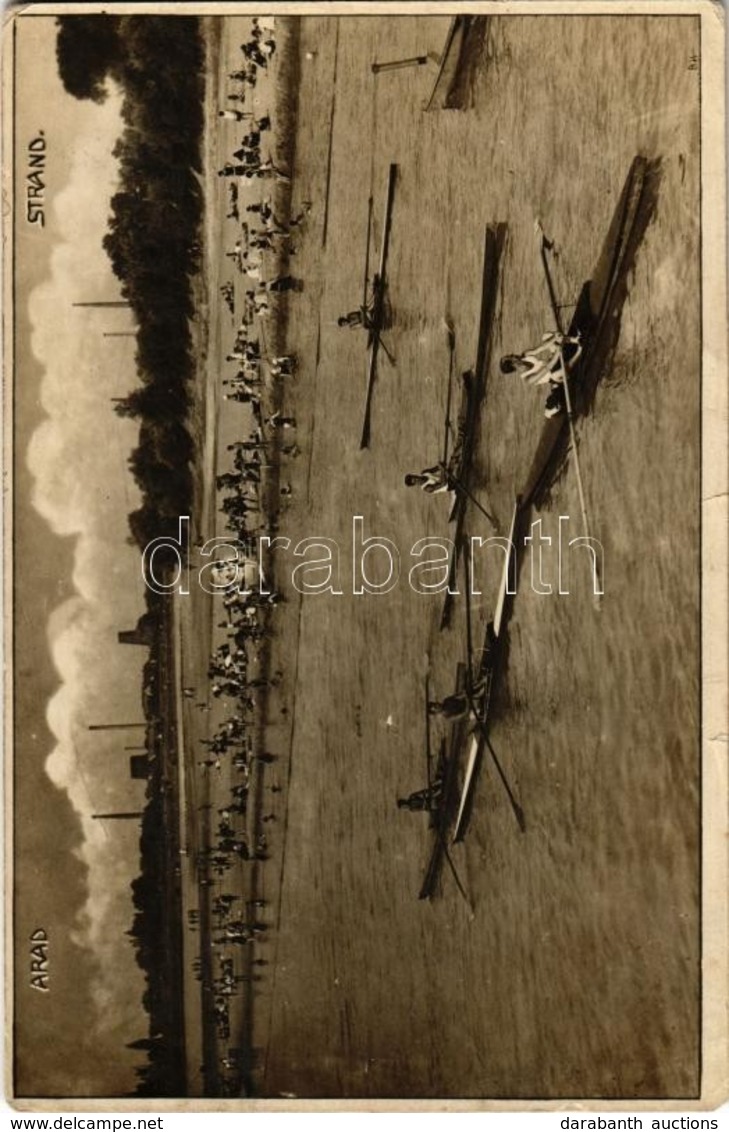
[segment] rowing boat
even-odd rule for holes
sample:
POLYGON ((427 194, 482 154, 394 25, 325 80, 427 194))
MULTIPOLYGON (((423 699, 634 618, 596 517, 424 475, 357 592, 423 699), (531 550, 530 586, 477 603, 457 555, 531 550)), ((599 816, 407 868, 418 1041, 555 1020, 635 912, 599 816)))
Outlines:
MULTIPOLYGON (((449 743, 445 752, 441 751, 437 772, 440 783, 440 794, 437 808, 431 812, 429 826, 433 834, 433 845, 419 893, 419 900, 429 899, 433 896, 447 852, 447 836, 457 794, 457 770, 460 753, 463 747, 465 721, 460 719, 453 722, 449 743)), ((456 673, 456 692, 461 693, 465 690, 467 681, 467 666, 459 662, 456 673)))
POLYGON ((425 106, 426 111, 449 108, 449 97, 458 73, 461 56, 470 25, 474 17, 467 15, 457 15, 451 20, 443 50, 441 54, 439 68, 430 97, 425 106))
POLYGON ((368 448, 370 440, 371 412, 372 397, 376 374, 378 352, 381 344, 380 337, 384 324, 386 284, 386 268, 391 227, 391 221, 397 170, 397 164, 391 164, 389 169, 383 225, 383 233, 379 269, 373 280, 373 298, 368 330, 368 367, 366 393, 360 448, 368 448))
MULTIPOLYGON (((517 563, 517 531, 530 505, 536 502, 549 481, 558 449, 567 432, 567 416, 564 412, 546 422, 523 493, 514 503, 506 555, 492 622, 488 624, 477 673, 470 672, 471 666, 459 665, 457 690, 466 690, 471 701, 469 717, 455 722, 447 755, 441 762, 443 789, 433 823, 436 836, 420 894, 421 900, 432 896, 447 849, 446 840, 455 812, 452 840, 458 843, 465 835, 479 767, 487 746, 509 798, 520 829, 525 829, 523 812, 515 799, 488 737, 488 724, 497 680, 505 662, 509 597, 514 592, 517 563), (468 757, 456 807, 458 764, 468 739, 468 757)), ((582 353, 570 376, 578 390, 577 403, 583 412, 617 332, 625 278, 652 210, 652 193, 648 182, 652 169, 642 157, 634 159, 592 278, 584 285, 567 334, 571 337, 581 334, 582 353)), ((485 373, 488 357, 482 305, 482 332, 474 382, 485 373)), ((465 434, 460 460, 466 475, 470 474, 469 445, 465 434)), ((462 491, 457 496, 461 528, 468 495, 462 491)), ((470 618, 467 581, 467 611, 470 655, 470 618)), ((457 561, 458 541, 451 561, 457 561)))
POLYGON ((471 488, 473 457, 477 438, 480 407, 486 395, 488 366, 490 359, 493 325, 499 288, 500 268, 508 230, 504 223, 488 225, 485 232, 482 282, 482 291, 476 364, 472 374, 464 376, 459 431, 461 441, 453 475, 456 495, 451 504, 450 521, 455 523, 448 579, 440 625, 441 629, 448 627, 451 618, 460 550, 463 538, 468 500, 471 488))
MULTIPOLYGON (((633 161, 593 274, 583 286, 567 333, 568 337, 581 336, 582 354, 569 376, 574 415, 585 414, 608 355, 617 337, 626 278, 633 261, 639 240, 648 222, 652 208, 651 175, 654 169, 645 158, 638 156, 633 161)), ((563 410, 544 423, 538 445, 521 493, 523 507, 538 506, 550 484, 565 452, 569 432, 567 411, 563 410)))
POLYGON ((442 109, 463 109, 464 105, 463 90, 463 74, 468 50, 479 28, 483 37, 490 17, 460 14, 454 17, 449 26, 443 50, 440 57, 439 68, 430 96, 423 108, 427 111, 442 109))
POLYGON ((448 479, 450 486, 448 491, 449 509, 449 522, 455 522, 464 510, 465 495, 454 485, 466 483, 469 475, 479 411, 483 393, 482 384, 478 381, 474 371, 470 370, 461 374, 461 399, 458 412, 458 422, 455 441, 448 467, 448 479))
POLYGON ((505 631, 508 614, 508 599, 515 592, 516 558, 515 535, 520 502, 518 498, 514 505, 508 538, 508 544, 493 619, 487 626, 475 684, 482 687, 477 702, 472 703, 472 709, 475 713, 474 725, 470 737, 469 750, 452 840, 456 842, 462 840, 465 834, 478 769, 487 740, 487 726, 497 674, 505 653, 505 631))

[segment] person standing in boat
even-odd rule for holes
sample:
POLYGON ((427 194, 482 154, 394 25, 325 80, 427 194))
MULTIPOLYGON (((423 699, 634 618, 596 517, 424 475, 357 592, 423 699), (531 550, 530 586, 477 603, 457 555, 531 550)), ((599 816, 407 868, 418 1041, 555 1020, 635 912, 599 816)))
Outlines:
POLYGON ((572 337, 553 332, 546 332, 538 346, 517 355, 507 355, 501 358, 500 366, 502 374, 518 374, 527 385, 562 384, 564 376, 564 367, 571 371, 581 355, 582 349, 579 334, 572 337))
POLYGON ((406 798, 397 798, 397 807, 400 809, 407 809, 413 812, 431 812, 435 807, 432 792, 427 788, 423 790, 414 792, 406 798))
POLYGON ((501 359, 501 372, 505 374, 518 373, 525 383, 531 385, 549 384, 550 390, 545 403, 544 416, 549 419, 563 412, 565 408, 564 378, 574 368, 582 353, 582 348, 579 334, 571 337, 548 331, 543 337, 542 341, 538 346, 519 355, 507 355, 501 359))

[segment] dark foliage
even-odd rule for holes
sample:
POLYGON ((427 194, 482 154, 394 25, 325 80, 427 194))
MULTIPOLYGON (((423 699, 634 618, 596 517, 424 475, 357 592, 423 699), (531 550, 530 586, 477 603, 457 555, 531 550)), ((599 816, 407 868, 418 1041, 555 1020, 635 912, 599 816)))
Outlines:
POLYGON ((105 15, 62 17, 58 19, 57 52, 57 63, 60 76, 66 90, 76 98, 92 100, 99 103, 106 98, 105 85, 107 75, 112 75, 121 58, 121 46, 118 34, 118 18, 105 15))
POLYGON ((184 1045, 181 1018, 181 957, 179 893, 171 875, 171 862, 177 857, 176 808, 169 789, 167 756, 171 738, 159 722, 164 714, 167 676, 160 676, 165 664, 165 599, 147 590, 147 610, 137 625, 150 635, 152 643, 149 657, 143 669, 142 705, 147 722, 146 745, 150 768, 140 838, 141 873, 131 884, 135 914, 128 935, 132 938, 137 962, 147 976, 147 984, 141 1004, 149 1016, 149 1033, 129 1044, 129 1048, 145 1051, 147 1060, 137 1070, 137 1094, 144 1096, 179 1096, 185 1092, 184 1045))
POLYGON ((202 197, 199 180, 203 92, 203 51, 198 22, 195 18, 143 17, 124 17, 118 21, 124 61, 120 72, 125 94, 123 109, 125 129, 114 150, 120 164, 120 191, 112 197, 110 223, 104 246, 139 326, 136 359, 141 386, 116 407, 119 413, 141 419, 139 444, 129 463, 144 497, 143 507, 129 518, 131 533, 142 549, 152 538, 176 532, 178 515, 188 513, 192 489, 190 465, 194 450, 186 425, 189 402, 188 384, 193 374, 190 327, 194 312, 190 280, 199 267, 198 235, 202 209, 202 197))
POLYGON ((71 93, 101 100, 107 74, 122 86, 124 130, 113 151, 120 164, 120 188, 110 201, 109 230, 102 242, 138 325, 136 363, 141 386, 115 405, 119 415, 141 420, 139 443, 129 462, 144 499, 141 509, 128 517, 131 533, 141 549, 153 538, 176 531, 178 515, 190 512, 193 447, 186 425, 189 402, 189 385, 194 369, 190 324, 195 315, 190 280, 199 268, 199 231, 202 212, 202 193, 198 178, 203 120, 203 47, 198 20, 193 17, 158 17, 146 15, 117 17, 65 17, 59 20, 58 57, 62 80, 71 93))

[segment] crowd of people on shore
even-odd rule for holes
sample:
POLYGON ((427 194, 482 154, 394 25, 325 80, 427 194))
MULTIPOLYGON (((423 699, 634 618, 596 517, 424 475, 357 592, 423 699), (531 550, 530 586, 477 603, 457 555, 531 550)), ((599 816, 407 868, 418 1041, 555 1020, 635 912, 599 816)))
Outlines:
MULTIPOLYGON (((279 510, 286 505, 293 488, 281 478, 282 465, 300 455, 295 437, 296 419, 284 409, 286 388, 297 375, 297 356, 277 349, 279 305, 285 294, 301 290, 302 284, 289 273, 288 264, 296 252, 293 236, 302 230, 312 206, 307 200, 293 213, 289 201, 289 174, 273 163, 279 157, 264 150, 267 137, 273 137, 272 115, 254 104, 257 78, 267 70, 278 45, 263 19, 252 18, 252 38, 241 46, 243 65, 228 76, 235 85, 219 115, 221 122, 245 123, 246 131, 218 173, 225 180, 226 220, 237 226, 226 255, 246 282, 224 281, 219 292, 233 319, 233 334, 220 383, 224 413, 242 406, 240 437, 225 447, 228 458, 216 476, 217 503, 223 527, 245 551, 245 563, 218 561, 218 584, 230 574, 230 582, 215 600, 223 617, 216 617, 217 641, 209 660, 210 699, 196 704, 201 711, 214 711, 217 724, 202 741, 197 773, 208 778, 200 818, 209 832, 197 855, 198 884, 211 917, 204 962, 197 961, 195 974, 202 984, 203 1008, 214 1025, 220 1048, 215 1072, 222 1089, 238 1089, 240 1064, 236 1048, 222 1048, 231 1035, 231 1003, 252 983, 260 980, 267 961, 256 950, 267 938, 255 870, 245 883, 248 901, 235 891, 241 864, 256 867, 268 858, 267 833, 278 817, 273 806, 261 813, 260 798, 282 792, 276 781, 263 785, 262 772, 278 757, 263 748, 259 733, 265 698, 283 679, 282 671, 270 671, 268 647, 275 630, 275 610, 283 597, 265 584, 258 562, 258 536, 276 530, 279 510), (265 178, 275 183, 268 195, 259 193, 265 178)), ((196 698, 195 688, 185 692, 196 698)))
POLYGON ((271 178, 284 183, 290 183, 290 176, 275 165, 271 157, 264 158, 261 149, 262 134, 272 128, 269 114, 256 117, 256 111, 247 107, 249 93, 255 90, 259 74, 268 70, 269 62, 276 49, 275 39, 264 31, 261 20, 255 16, 252 20, 252 38, 239 46, 244 60, 239 69, 228 74, 229 81, 236 84, 235 88, 227 93, 227 102, 233 104, 219 110, 219 118, 240 123, 246 122, 250 128, 241 141, 239 146, 218 172, 220 177, 241 179, 248 182, 262 178, 271 178))
MULTIPOLYGON (((204 968, 202 956, 198 956, 193 962, 194 976, 212 1003, 212 1009, 217 1038, 222 1042, 230 1039, 230 999, 240 993, 241 986, 262 980, 259 969, 268 965, 268 960, 249 951, 243 964, 244 970, 238 970, 234 957, 226 954, 226 949, 232 946, 242 949, 265 936, 268 925, 260 918, 267 902, 261 899, 244 901, 242 897, 230 892, 221 892, 214 897, 210 905, 211 959, 209 966, 204 968)), ((235 1068, 239 1059, 240 1049, 230 1050, 220 1060, 221 1068, 229 1070, 235 1068)), ((189 924, 196 931, 199 927, 199 910, 193 910, 188 917, 189 924)))

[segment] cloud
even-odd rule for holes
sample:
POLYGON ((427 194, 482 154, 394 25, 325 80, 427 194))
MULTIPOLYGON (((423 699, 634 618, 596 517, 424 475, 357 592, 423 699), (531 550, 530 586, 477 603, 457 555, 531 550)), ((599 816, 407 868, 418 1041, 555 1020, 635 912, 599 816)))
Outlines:
POLYGON ((33 478, 32 503, 55 535, 75 536, 73 575, 75 594, 52 612, 47 627, 49 646, 61 684, 47 705, 46 718, 56 743, 45 764, 48 777, 67 794, 80 819, 84 838, 77 854, 88 867, 88 891, 85 904, 72 927, 72 941, 94 951, 101 973, 92 988, 98 1011, 97 1029, 111 1032, 124 1018, 138 1037, 143 978, 134 961, 126 931, 133 915, 129 883, 138 870, 138 825, 113 828, 91 818, 93 811, 139 808, 142 786, 130 780, 120 732, 90 733, 87 724, 108 719, 140 719, 140 651, 116 648, 116 630, 133 624, 144 608, 138 551, 127 545, 127 514, 141 502, 125 462, 138 433, 136 426, 113 415, 109 398, 127 392, 136 382, 128 339, 104 340, 101 333, 110 312, 73 307, 72 303, 119 295, 101 241, 107 226, 110 195, 116 190, 117 168, 110 152, 121 128, 119 96, 112 96, 89 117, 87 131, 76 134, 69 182, 53 201, 53 228, 60 236, 50 258, 50 275, 29 296, 32 353, 44 368, 39 397, 46 416, 30 439, 26 459, 33 478))

